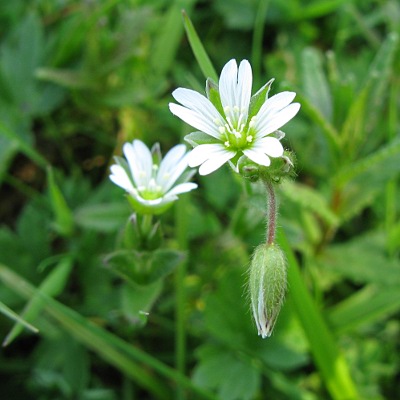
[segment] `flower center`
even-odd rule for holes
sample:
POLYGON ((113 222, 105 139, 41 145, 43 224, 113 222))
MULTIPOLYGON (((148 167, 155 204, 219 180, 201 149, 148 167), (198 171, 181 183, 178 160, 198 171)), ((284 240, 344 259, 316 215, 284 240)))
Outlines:
POLYGON ((241 109, 236 105, 233 107, 226 106, 224 109, 225 117, 225 121, 215 121, 219 127, 219 132, 223 135, 225 139, 224 143, 225 147, 238 150, 248 148, 254 139, 254 130, 255 118, 254 116, 248 124, 247 121, 247 109, 241 109))
POLYGON ((142 198, 146 200, 154 200, 159 198, 163 196, 163 190, 162 186, 158 185, 157 182, 156 178, 159 167, 157 164, 153 164, 151 177, 147 183, 147 185, 138 187, 138 190, 142 198))

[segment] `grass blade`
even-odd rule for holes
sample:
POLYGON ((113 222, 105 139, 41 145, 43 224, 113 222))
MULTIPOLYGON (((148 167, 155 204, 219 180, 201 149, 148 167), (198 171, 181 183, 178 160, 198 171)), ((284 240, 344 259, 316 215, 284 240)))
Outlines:
POLYGON ((158 37, 153 50, 151 61, 151 65, 155 72, 160 75, 163 75, 169 71, 174 61, 176 54, 183 32, 183 27, 181 23, 181 18, 180 11, 183 6, 187 9, 191 9, 194 0, 182 0, 178 1, 174 1, 171 5, 170 8, 164 17, 158 37))
MULTIPOLYGON (((39 331, 38 329, 26 321, 17 314, 11 309, 8 307, 2 302, 0 302, 0 313, 15 321, 20 325, 23 326, 34 333, 38 333, 39 331)), ((2 346, 5 346, 4 342, 2 346)))
POLYGON ((184 21, 184 25, 190 45, 197 61, 205 77, 206 78, 210 78, 216 82, 218 82, 218 76, 205 50, 201 41, 198 36, 196 31, 189 17, 183 9, 182 13, 184 21))
MULTIPOLYGON (((63 258, 60 262, 41 284, 39 290, 44 294, 51 297, 56 296, 62 291, 65 285, 72 268, 72 258, 63 258)), ((22 313, 22 315, 26 321, 32 321, 37 317, 44 307, 44 302, 42 297, 38 295, 34 295, 30 300, 22 313)), ((21 333, 23 326, 19 321, 12 329, 3 341, 3 347, 8 345, 21 333)))

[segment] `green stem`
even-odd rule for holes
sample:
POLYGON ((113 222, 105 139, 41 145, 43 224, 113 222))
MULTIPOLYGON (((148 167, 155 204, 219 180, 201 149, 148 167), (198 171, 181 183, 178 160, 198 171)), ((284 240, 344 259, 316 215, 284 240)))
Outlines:
POLYGON ((153 216, 152 214, 144 214, 140 216, 141 218, 140 230, 141 236, 147 240, 152 228, 153 216))

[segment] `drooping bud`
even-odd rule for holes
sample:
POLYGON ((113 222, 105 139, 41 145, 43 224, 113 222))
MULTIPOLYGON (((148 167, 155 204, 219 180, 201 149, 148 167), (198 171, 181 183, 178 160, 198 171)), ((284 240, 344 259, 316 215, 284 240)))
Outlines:
POLYGON ((258 334, 263 338, 269 337, 271 334, 283 303, 287 286, 287 271, 286 260, 283 251, 275 244, 264 244, 258 245, 253 254, 250 271, 249 287, 253 316, 258 330, 258 334))

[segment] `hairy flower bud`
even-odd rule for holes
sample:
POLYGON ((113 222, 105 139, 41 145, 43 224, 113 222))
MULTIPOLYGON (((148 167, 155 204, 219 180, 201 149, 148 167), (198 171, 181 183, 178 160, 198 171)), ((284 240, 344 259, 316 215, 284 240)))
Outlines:
POLYGON ((253 254, 250 271, 249 287, 253 316, 258 330, 258 334, 265 338, 270 336, 283 303, 287 285, 287 273, 286 260, 283 251, 275 244, 261 244, 255 250, 253 254))

